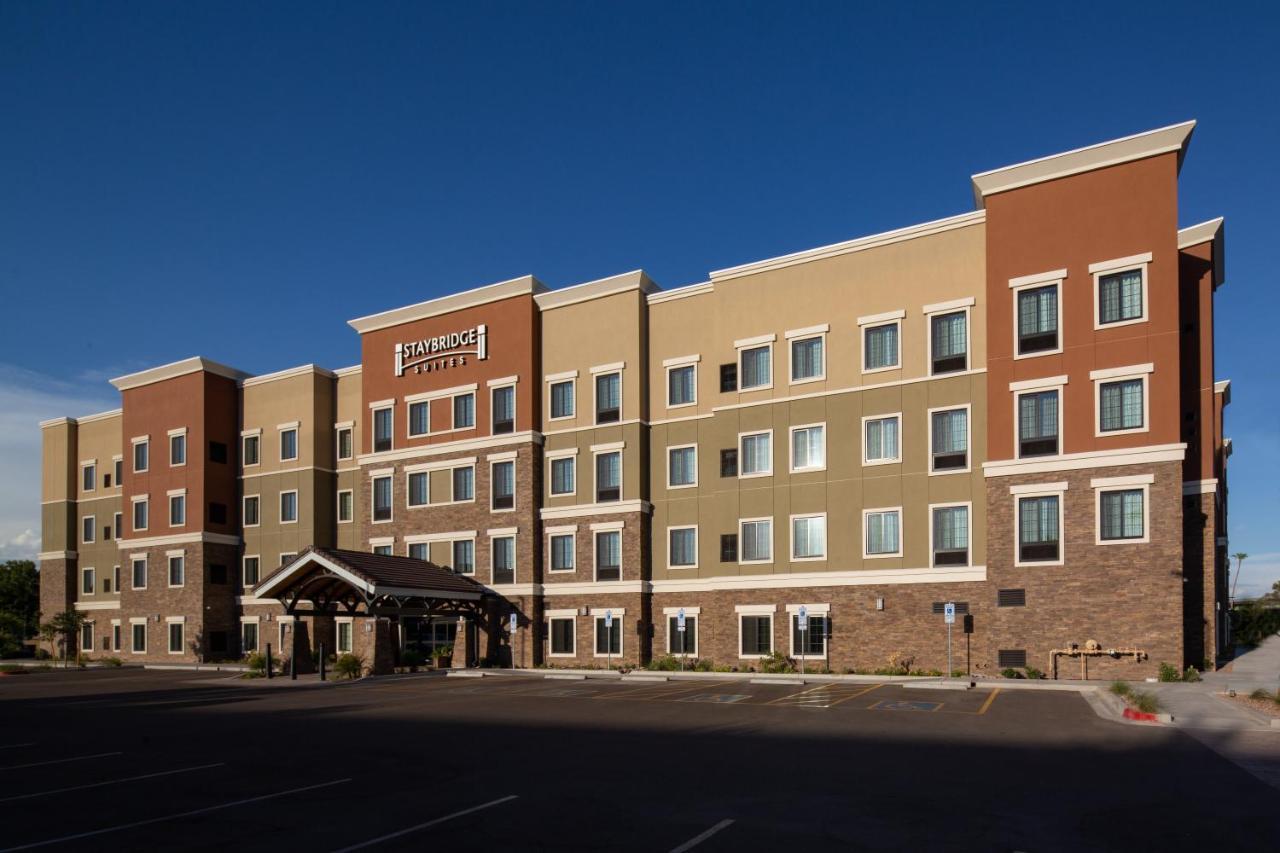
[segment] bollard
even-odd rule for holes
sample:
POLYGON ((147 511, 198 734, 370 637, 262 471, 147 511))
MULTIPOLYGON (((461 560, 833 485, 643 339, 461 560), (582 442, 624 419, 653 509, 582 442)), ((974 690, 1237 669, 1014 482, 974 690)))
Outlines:
POLYGON ((290 679, 295 681, 297 680, 296 663, 296 652, 294 656, 290 657, 289 661, 290 679))
POLYGON ((271 644, 267 643, 265 648, 266 650, 266 668, 265 666, 266 677, 269 681, 273 677, 272 670, 272 663, 271 644))
POLYGON ((326 661, 324 644, 321 642, 319 645, 319 678, 322 682, 326 680, 326 661))

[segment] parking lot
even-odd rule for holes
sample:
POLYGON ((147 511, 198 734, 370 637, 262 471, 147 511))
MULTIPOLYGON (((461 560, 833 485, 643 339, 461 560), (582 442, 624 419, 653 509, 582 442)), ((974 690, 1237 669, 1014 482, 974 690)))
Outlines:
POLYGON ((640 684, 542 679, 541 674, 465 679, 425 675, 334 684, 246 681, 220 673, 125 670, 30 674, 0 681, 0 849, 418 849, 435 844, 455 849, 716 851, 757 849, 1000 850, 1269 849, 1280 830, 1280 793, 1175 729, 1121 725, 1099 718, 1076 693, 1002 690, 923 690, 885 684, 752 684, 748 679, 640 684))

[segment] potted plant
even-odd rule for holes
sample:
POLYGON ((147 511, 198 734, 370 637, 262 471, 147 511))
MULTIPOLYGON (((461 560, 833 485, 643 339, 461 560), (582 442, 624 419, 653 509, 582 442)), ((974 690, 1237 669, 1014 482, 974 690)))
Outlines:
POLYGON ((411 673, 416 673, 421 665, 425 662, 421 653, 415 650, 405 650, 401 656, 401 665, 406 668, 411 673))
POLYGON ((435 647, 432 652, 435 667, 439 669, 448 668, 452 666, 453 645, 445 645, 435 647))

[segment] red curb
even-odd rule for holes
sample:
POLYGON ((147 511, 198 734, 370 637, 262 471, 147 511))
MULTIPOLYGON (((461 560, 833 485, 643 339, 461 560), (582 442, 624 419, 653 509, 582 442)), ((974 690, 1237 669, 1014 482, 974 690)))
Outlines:
POLYGON ((1127 719, 1150 722, 1158 722, 1157 714, 1149 713, 1139 711, 1126 707, 1123 712, 1123 716, 1127 719))

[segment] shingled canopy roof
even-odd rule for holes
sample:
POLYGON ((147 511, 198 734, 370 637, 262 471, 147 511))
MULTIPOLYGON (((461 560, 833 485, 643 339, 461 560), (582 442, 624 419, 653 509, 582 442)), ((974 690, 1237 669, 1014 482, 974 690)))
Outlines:
POLYGON ((478 612, 481 600, 491 593, 476 581, 430 562, 413 558, 338 549, 310 547, 282 566, 258 585, 255 597, 280 600, 290 614, 297 612, 298 604, 308 602, 312 611, 335 611, 340 607, 348 613, 446 615, 478 612))

